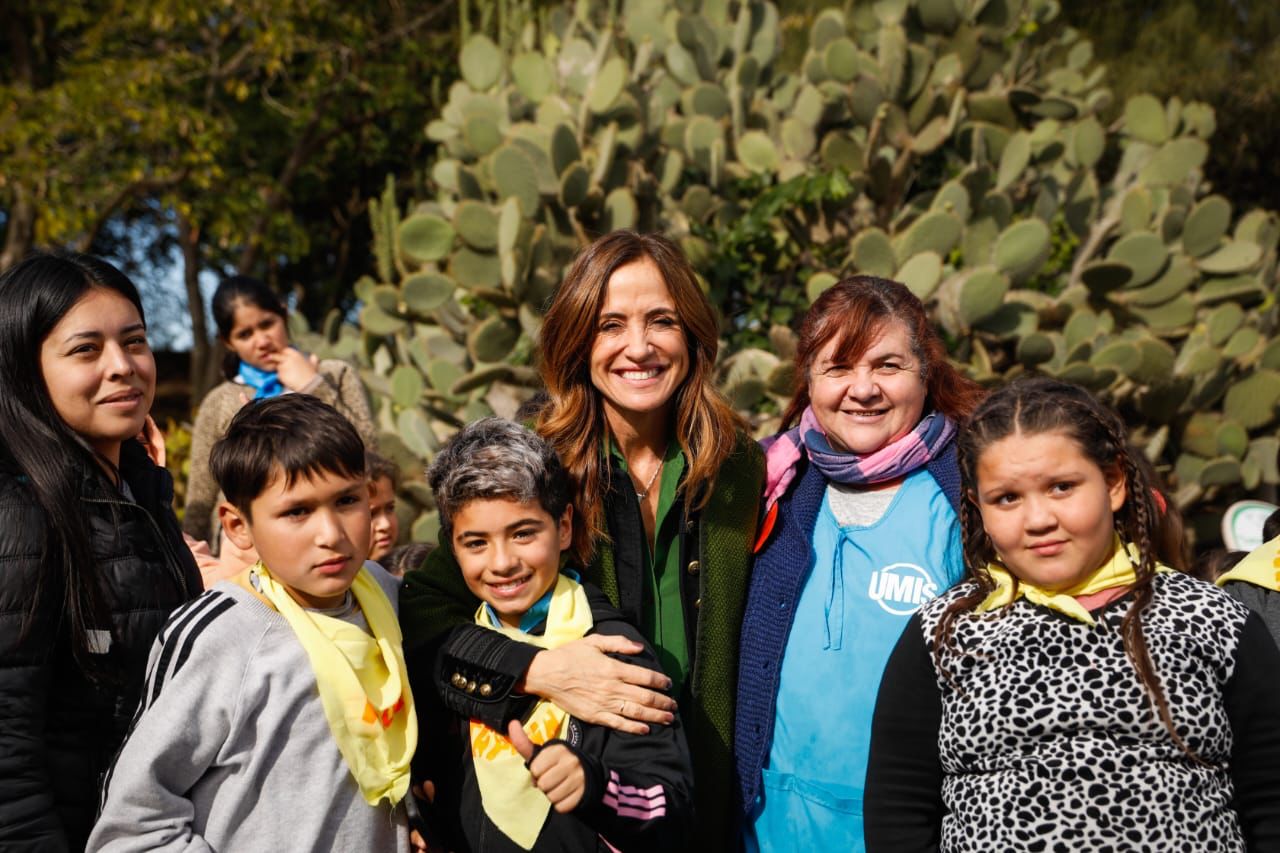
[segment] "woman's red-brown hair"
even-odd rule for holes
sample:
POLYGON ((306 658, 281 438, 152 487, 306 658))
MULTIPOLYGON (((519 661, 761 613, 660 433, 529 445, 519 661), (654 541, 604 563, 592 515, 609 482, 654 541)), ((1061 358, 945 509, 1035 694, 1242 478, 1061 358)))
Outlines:
POLYGON ((822 293, 807 312, 801 325, 796 356, 796 386, 794 395, 782 419, 783 430, 794 425, 810 402, 809 377, 817 354, 833 339, 839 339, 832 361, 848 365, 855 364, 884 331, 887 322, 901 322, 907 330, 926 385, 928 406, 958 423, 969 415, 987 394, 982 387, 958 372, 947 360, 945 346, 930 322, 921 301, 904 285, 896 281, 870 276, 858 275, 844 279, 822 293))
POLYGON ((575 525, 574 553, 585 564, 594 552, 595 542, 608 540, 604 511, 609 469, 603 450, 608 428, 601 399, 590 378, 590 355, 611 276, 619 267, 645 258, 656 264, 670 293, 688 343, 689 374, 674 396, 674 436, 686 457, 686 475, 682 487, 687 509, 698 510, 705 505, 718 471, 732 451, 737 435, 747 425, 717 390, 712 382, 719 337, 719 318, 698 283, 694 270, 678 246, 663 236, 619 229, 598 239, 579 252, 545 314, 539 343, 541 375, 549 398, 536 415, 535 430, 556 448, 574 483, 574 504, 583 523, 575 525))

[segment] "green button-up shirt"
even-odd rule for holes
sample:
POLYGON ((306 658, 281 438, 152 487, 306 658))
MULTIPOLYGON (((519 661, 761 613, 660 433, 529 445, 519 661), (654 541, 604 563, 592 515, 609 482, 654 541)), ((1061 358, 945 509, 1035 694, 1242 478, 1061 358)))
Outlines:
MULTIPOLYGON (((679 696, 688 671, 689 657, 683 610, 681 583, 680 519, 672 512, 678 487, 684 474, 685 462, 680 446, 674 441, 668 445, 660 477, 658 502, 655 519, 655 541, 644 540, 644 551, 649 571, 645 579, 648 589, 643 608, 640 630, 654 646, 664 671, 673 680, 672 695, 679 696)), ((627 470, 626 459, 612 441, 609 449, 619 459, 623 470, 627 470)))

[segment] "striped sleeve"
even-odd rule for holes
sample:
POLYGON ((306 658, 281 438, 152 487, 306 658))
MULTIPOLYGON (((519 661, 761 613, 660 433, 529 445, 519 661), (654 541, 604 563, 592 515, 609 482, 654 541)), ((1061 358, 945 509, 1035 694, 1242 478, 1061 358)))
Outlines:
POLYGON ((209 848, 193 831, 194 807, 186 794, 210 767, 229 734, 237 689, 247 658, 236 650, 245 633, 230 618, 238 601, 224 590, 212 589, 175 611, 159 634, 150 655, 142 699, 128 735, 104 781, 101 808, 88 848, 95 851, 203 851, 209 848))
MULTIPOLYGON (((691 760, 679 716, 671 725, 654 725, 646 735, 636 735, 593 726, 580 748, 572 748, 583 767, 586 783, 583 800, 574 813, 599 834, 601 840, 616 850, 647 850, 684 849, 693 824, 691 760)), ((604 633, 615 633, 643 643, 638 631, 619 620, 596 625, 604 633)), ((653 651, 646 645, 645 651, 636 656, 618 655, 621 660, 661 671, 653 651)))
POLYGON ((217 589, 212 589, 176 610, 171 616, 157 638, 149 665, 143 697, 139 710, 139 715, 155 702, 164 686, 166 680, 177 675, 189 658, 193 647, 197 640, 215 620, 236 604, 235 598, 217 589))

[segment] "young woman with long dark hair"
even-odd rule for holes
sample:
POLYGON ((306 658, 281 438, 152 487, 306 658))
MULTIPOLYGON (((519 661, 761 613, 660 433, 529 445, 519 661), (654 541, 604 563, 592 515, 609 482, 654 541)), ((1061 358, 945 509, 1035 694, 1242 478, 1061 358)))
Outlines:
MULTIPOLYGON (((173 484, 166 470, 153 464, 139 440, 155 393, 155 368, 138 293, 128 278, 106 262, 77 253, 35 254, 0 276, 0 849, 82 850, 95 815, 101 780, 124 737, 143 689, 144 668, 153 641, 173 609, 200 593, 200 579, 172 510, 173 484)), ((197 630, 199 625, 176 625, 171 630, 197 630)))

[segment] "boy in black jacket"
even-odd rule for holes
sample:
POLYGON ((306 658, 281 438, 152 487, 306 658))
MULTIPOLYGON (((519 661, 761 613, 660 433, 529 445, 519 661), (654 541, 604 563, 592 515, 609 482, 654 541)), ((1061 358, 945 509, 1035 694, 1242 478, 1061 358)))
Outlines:
MULTIPOLYGON (((692 774, 685 739, 678 721, 669 726, 655 726, 645 735, 626 734, 579 721, 550 702, 530 697, 531 710, 502 733, 436 708, 444 724, 423 722, 437 739, 427 745, 422 769, 436 784, 436 828, 450 849, 480 851, 541 851, 648 850, 680 847, 692 821, 692 774)), ((573 570, 561 570, 562 555, 571 545, 574 521, 568 478, 553 449, 539 437, 510 421, 490 417, 466 427, 442 450, 428 472, 444 532, 470 590, 482 601, 475 622, 523 641, 551 648, 592 633, 620 635, 646 646, 642 654, 625 660, 661 671, 652 650, 597 589, 580 584, 573 570)), ((483 698, 489 685, 469 683, 464 673, 452 673, 450 679, 483 698)))

